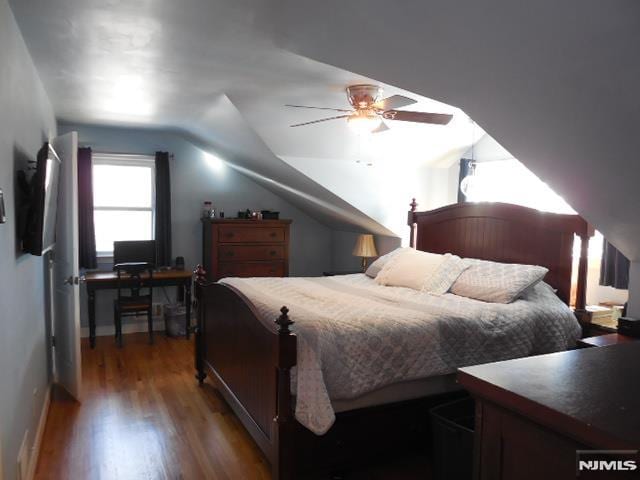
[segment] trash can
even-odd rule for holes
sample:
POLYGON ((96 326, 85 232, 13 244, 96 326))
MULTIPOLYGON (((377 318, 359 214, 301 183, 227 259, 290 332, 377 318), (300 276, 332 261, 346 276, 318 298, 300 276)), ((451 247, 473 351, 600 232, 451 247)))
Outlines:
POLYGON ((434 407, 430 411, 433 441, 433 456, 435 480, 471 480, 473 473, 473 454, 474 438, 475 404, 473 398, 467 397, 434 407))
POLYGON ((180 337, 186 335, 185 325, 186 313, 186 307, 178 304, 165 304, 164 307, 165 330, 167 335, 171 337, 180 337))

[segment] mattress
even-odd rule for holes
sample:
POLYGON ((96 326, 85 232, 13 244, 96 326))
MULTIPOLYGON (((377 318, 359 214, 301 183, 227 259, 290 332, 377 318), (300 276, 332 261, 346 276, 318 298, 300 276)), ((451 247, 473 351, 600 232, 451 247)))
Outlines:
POLYGON ((382 387, 373 391, 351 399, 335 400, 331 401, 334 412, 337 413, 375 406, 383 405, 457 391, 463 389, 456 381, 456 374, 447 374, 404 382, 400 382, 382 387))
POLYGON ((540 282, 522 298, 510 304, 493 304, 449 294, 433 295, 406 288, 382 286, 363 274, 318 278, 225 278, 219 282, 234 286, 249 299, 265 319, 276 319, 283 304, 289 308, 289 317, 295 322, 292 329, 297 336, 297 365, 292 371, 292 388, 296 398, 295 414, 298 421, 316 434, 324 434, 333 424, 338 406, 389 386, 454 373, 459 367, 563 350, 573 346, 580 335, 580 327, 570 309, 559 299, 548 285, 540 282))

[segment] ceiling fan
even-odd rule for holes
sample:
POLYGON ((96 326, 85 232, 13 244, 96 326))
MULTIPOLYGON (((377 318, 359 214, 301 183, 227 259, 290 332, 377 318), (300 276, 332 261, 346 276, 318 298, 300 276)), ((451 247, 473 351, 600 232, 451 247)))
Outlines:
POLYGON ((379 86, 364 84, 348 86, 346 90, 348 100, 353 109, 345 109, 287 104, 286 107, 302 108, 333 111, 342 113, 340 115, 292 125, 290 127, 296 127, 314 124, 332 120, 346 118, 349 125, 361 132, 379 133, 390 129, 383 120, 390 120, 442 125, 448 124, 454 115, 449 114, 433 113, 397 110, 401 108, 418 102, 402 95, 395 95, 380 99, 383 90, 379 86))

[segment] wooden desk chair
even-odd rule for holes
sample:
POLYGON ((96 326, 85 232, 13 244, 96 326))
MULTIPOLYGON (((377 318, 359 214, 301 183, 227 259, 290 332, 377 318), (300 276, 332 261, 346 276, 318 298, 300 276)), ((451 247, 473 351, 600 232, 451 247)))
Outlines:
POLYGON ((129 316, 136 316, 140 313, 146 313, 148 321, 149 342, 153 343, 152 297, 153 265, 146 262, 132 262, 128 263, 122 263, 114 265, 114 269, 117 273, 117 297, 114 301, 114 309, 115 335, 119 347, 122 347, 122 318, 129 316), (129 295, 124 294, 129 289, 129 295))

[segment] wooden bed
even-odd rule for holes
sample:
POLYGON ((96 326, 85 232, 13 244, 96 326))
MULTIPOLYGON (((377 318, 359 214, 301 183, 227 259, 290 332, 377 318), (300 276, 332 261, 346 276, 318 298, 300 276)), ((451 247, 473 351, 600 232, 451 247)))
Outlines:
MULTIPOLYGON (((391 455, 392 451, 428 443, 423 430, 427 423, 428 407, 438 400, 432 397, 337 413, 334 426, 323 436, 314 435, 295 420, 290 385, 290 370, 296 363, 296 336, 290 330, 291 322, 285 305, 277 319, 262 318, 249 299, 233 287, 207 281, 205 273, 200 266, 196 272, 196 297, 198 301, 198 321, 196 329, 196 377, 200 383, 210 374, 218 389, 270 462, 274 480, 302 478, 311 470, 340 468, 355 461, 382 455, 391 455)), ((581 240, 576 307, 577 314, 585 308, 588 238, 594 234, 592 228, 579 216, 544 213, 520 206, 495 203, 463 203, 419 213, 414 199, 408 217, 411 234, 411 245, 419 250, 512 263, 538 264, 550 269, 544 280, 557 290, 559 298, 570 304, 574 234, 581 240)))

